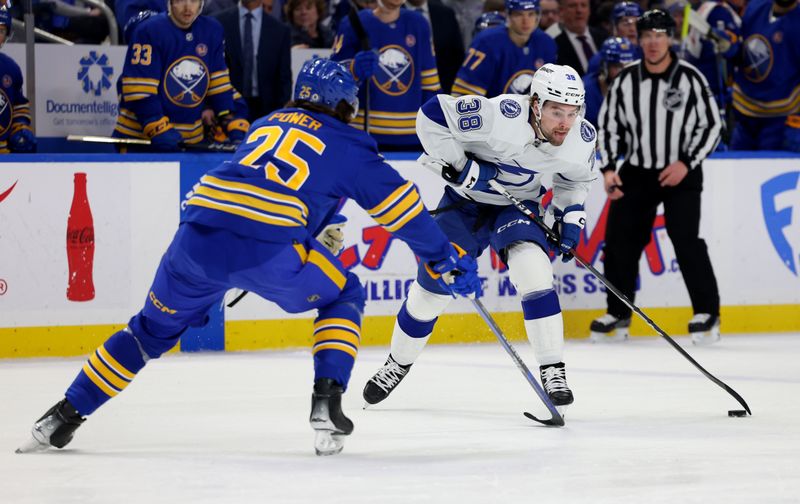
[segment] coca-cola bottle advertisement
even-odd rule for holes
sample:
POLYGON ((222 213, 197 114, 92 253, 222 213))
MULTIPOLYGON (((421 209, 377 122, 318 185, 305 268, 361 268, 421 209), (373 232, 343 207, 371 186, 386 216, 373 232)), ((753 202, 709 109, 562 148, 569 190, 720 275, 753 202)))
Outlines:
POLYGON ((88 301, 94 299, 95 295, 93 280, 93 262, 95 245, 93 219, 87 195, 87 174, 78 172, 74 174, 74 192, 69 216, 67 222, 66 245, 69 272, 67 292, 67 299, 71 301, 88 301))

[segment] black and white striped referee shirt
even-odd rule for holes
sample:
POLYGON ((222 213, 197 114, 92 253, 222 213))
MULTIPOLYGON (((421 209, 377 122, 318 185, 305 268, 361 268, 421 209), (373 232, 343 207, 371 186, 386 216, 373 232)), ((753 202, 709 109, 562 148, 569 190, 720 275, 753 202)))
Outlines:
POLYGON ((626 164, 645 169, 662 169, 677 160, 683 161, 690 170, 698 167, 706 157, 714 151, 719 141, 722 127, 718 107, 706 79, 696 67, 680 59, 672 52, 673 61, 663 74, 649 74, 642 59, 624 68, 612 83, 599 114, 598 143, 603 171, 616 168, 622 155, 626 164))

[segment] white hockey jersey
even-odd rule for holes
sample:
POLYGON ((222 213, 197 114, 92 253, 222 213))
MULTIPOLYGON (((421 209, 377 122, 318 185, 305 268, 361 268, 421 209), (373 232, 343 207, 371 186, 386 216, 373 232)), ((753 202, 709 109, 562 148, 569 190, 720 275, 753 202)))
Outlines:
MULTIPOLYGON (((560 147, 537 138, 529 122, 530 109, 528 96, 505 94, 490 99, 473 95, 457 97, 438 95, 423 106, 417 115, 416 128, 425 153, 419 161, 428 166, 439 166, 449 164, 460 169, 466 165, 469 154, 479 159, 496 163, 500 169, 497 180, 513 195, 522 200, 533 200, 539 203, 544 192, 542 176, 552 176, 553 202, 556 208, 563 209, 571 205, 583 205, 592 181, 596 179, 598 172, 595 166, 596 130, 590 123, 582 118, 575 123, 560 147)), ((504 206, 511 204, 504 196, 489 189, 485 191, 457 190, 461 195, 478 202, 504 206)))

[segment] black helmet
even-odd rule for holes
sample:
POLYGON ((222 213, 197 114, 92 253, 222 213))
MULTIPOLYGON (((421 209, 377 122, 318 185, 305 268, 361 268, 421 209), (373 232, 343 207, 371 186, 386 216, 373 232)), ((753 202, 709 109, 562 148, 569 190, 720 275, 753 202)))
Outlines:
POLYGON ((645 12, 637 19, 637 32, 640 36, 643 31, 651 30, 658 32, 665 32, 670 36, 674 35, 676 27, 676 23, 670 14, 663 10, 659 9, 652 9, 645 12))

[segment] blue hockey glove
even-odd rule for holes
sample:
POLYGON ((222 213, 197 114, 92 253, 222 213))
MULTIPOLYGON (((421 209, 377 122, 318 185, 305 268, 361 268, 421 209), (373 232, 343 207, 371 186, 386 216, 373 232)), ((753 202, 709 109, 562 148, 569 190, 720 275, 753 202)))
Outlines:
POLYGON ((19 125, 16 129, 10 136, 9 141, 9 146, 11 151, 17 153, 32 153, 36 151, 37 143, 36 137, 27 125, 19 125))
POLYGON ((379 64, 379 56, 375 51, 369 50, 367 51, 361 51, 356 54, 353 60, 353 65, 352 69, 354 75, 359 82, 362 82, 366 79, 368 79, 377 72, 379 64))
POLYGON ((495 179, 498 174, 498 170, 495 164, 484 161, 470 159, 460 171, 451 165, 445 165, 442 170, 442 177, 449 183, 457 188, 478 191, 482 191, 489 188, 489 181, 495 179))
POLYGON ((570 261, 573 257, 573 253, 579 242, 580 238, 580 232, 584 228, 586 220, 586 214, 582 205, 570 205, 563 212, 555 208, 554 214, 556 219, 556 228, 559 238, 555 248, 556 254, 563 254, 562 261, 566 263, 570 261))
POLYGON ((238 145, 244 140, 247 132, 249 130, 250 124, 246 119, 234 119, 227 122, 226 127, 226 132, 229 140, 233 143, 238 145))
POLYGON ((343 230, 348 218, 340 214, 335 214, 327 225, 317 234, 316 239, 335 256, 339 256, 344 248, 344 234, 343 230))
POLYGON ((456 245, 451 247, 450 255, 444 259, 426 264, 426 269, 429 275, 433 278, 447 291, 455 298, 457 294, 466 297, 474 294, 476 298, 483 295, 480 278, 477 273, 477 262, 462 249, 456 245))
POLYGON ((175 152, 179 150, 179 144, 182 140, 182 135, 171 125, 166 116, 159 119, 145 124, 143 131, 151 140, 151 146, 153 150, 164 152, 175 152))
POLYGON ((794 152, 800 152, 800 115, 790 115, 787 119, 784 134, 783 145, 785 149, 794 152))

